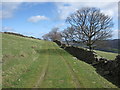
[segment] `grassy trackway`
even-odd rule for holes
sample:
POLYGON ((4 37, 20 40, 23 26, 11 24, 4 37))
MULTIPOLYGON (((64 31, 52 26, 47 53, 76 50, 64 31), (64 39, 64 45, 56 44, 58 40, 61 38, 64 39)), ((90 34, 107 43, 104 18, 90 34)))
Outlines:
POLYGON ((72 56, 62 49, 58 47, 55 43, 46 41, 30 39, 12 35, 4 34, 2 39, 3 41, 2 46, 3 44, 3 75, 2 73, 3 79, 3 87, 7 87, 24 88, 80 88, 113 88, 117 87, 115 86, 103 78, 95 72, 95 68, 83 62, 78 60, 74 60, 72 56))

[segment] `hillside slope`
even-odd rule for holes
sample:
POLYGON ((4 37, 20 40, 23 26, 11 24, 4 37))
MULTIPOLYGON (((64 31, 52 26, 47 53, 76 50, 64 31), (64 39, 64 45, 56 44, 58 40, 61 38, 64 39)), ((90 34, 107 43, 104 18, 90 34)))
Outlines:
POLYGON ((2 42, 3 50, 3 67, 2 65, 3 71, 2 75, 3 77, 3 88, 9 88, 7 87, 18 88, 116 88, 116 86, 106 80, 99 75, 95 72, 95 68, 81 61, 77 60, 72 56, 62 49, 58 47, 55 43, 46 41, 38 40, 27 38, 25 38, 18 36, 7 34, 3 34, 2 42))
POLYGON ((104 51, 94 50, 98 55, 99 56, 103 57, 110 60, 114 60, 118 54, 118 53, 105 52, 104 51))

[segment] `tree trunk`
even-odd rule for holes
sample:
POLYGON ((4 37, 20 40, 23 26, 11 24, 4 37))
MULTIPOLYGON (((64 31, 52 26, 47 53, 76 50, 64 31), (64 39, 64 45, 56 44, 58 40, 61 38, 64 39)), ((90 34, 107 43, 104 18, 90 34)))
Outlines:
POLYGON ((92 48, 90 44, 89 46, 89 50, 92 51, 92 48))
POLYGON ((92 49, 91 38, 89 36, 88 44, 90 52, 92 49))
POLYGON ((69 46, 69 44, 66 38, 65 39, 65 40, 68 46, 69 46))

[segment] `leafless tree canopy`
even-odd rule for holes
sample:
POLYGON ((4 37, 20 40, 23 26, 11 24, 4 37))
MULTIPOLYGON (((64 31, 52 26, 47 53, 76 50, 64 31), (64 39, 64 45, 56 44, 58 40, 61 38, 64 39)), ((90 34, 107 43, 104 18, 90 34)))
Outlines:
POLYGON ((43 40, 47 40, 48 42, 49 38, 49 34, 45 34, 42 36, 43 40))
POLYGON ((54 28, 48 33, 42 36, 43 39, 46 40, 54 41, 55 40, 61 40, 61 33, 59 32, 59 28, 56 27, 54 28))
POLYGON ((69 27, 65 29, 64 29, 62 33, 61 32, 61 36, 64 38, 64 42, 65 40, 67 44, 69 47, 69 42, 73 42, 74 41, 76 37, 75 36, 75 31, 73 27, 69 27))
POLYGON ((92 45, 98 40, 103 40, 108 38, 112 36, 111 31, 111 29, 113 25, 112 18, 107 15, 106 15, 99 10, 101 9, 93 8, 83 8, 79 10, 72 14, 68 17, 67 16, 66 22, 68 23, 74 28, 75 32, 76 35, 75 35, 77 39, 81 41, 88 46, 90 50, 92 49, 92 45))

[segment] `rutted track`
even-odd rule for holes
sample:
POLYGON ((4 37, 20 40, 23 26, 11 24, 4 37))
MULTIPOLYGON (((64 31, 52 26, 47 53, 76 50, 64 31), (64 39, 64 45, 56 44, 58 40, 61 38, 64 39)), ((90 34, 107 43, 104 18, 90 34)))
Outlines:
POLYGON ((80 88, 81 86, 80 87, 80 82, 77 76, 73 70, 73 69, 69 63, 63 58, 64 57, 60 55, 60 56, 62 59, 62 61, 63 59, 69 69, 70 72, 72 76, 74 83, 76 87, 76 88, 80 88))
MULTIPOLYGON (((38 86, 40 86, 45 77, 46 74, 48 69, 49 61, 49 54, 47 50, 46 53, 48 53, 47 57, 47 61, 46 64, 43 69, 41 73, 40 77, 37 82, 33 88, 38 88, 38 86)), ((48 46, 46 45, 45 45, 46 47, 48 46)), ((47 47, 47 49, 48 49, 48 48, 47 47)))
MULTIPOLYGON (((56 51, 55 51, 55 47, 54 50, 56 53, 58 53, 59 57, 61 57, 61 58, 65 63, 69 70, 72 77, 74 83, 76 87, 76 88, 80 88, 81 87, 80 84, 81 84, 78 78, 73 69, 67 60, 65 60, 65 59, 62 55, 56 51)), ((53 47, 54 47, 54 46, 53 45, 53 47)))

